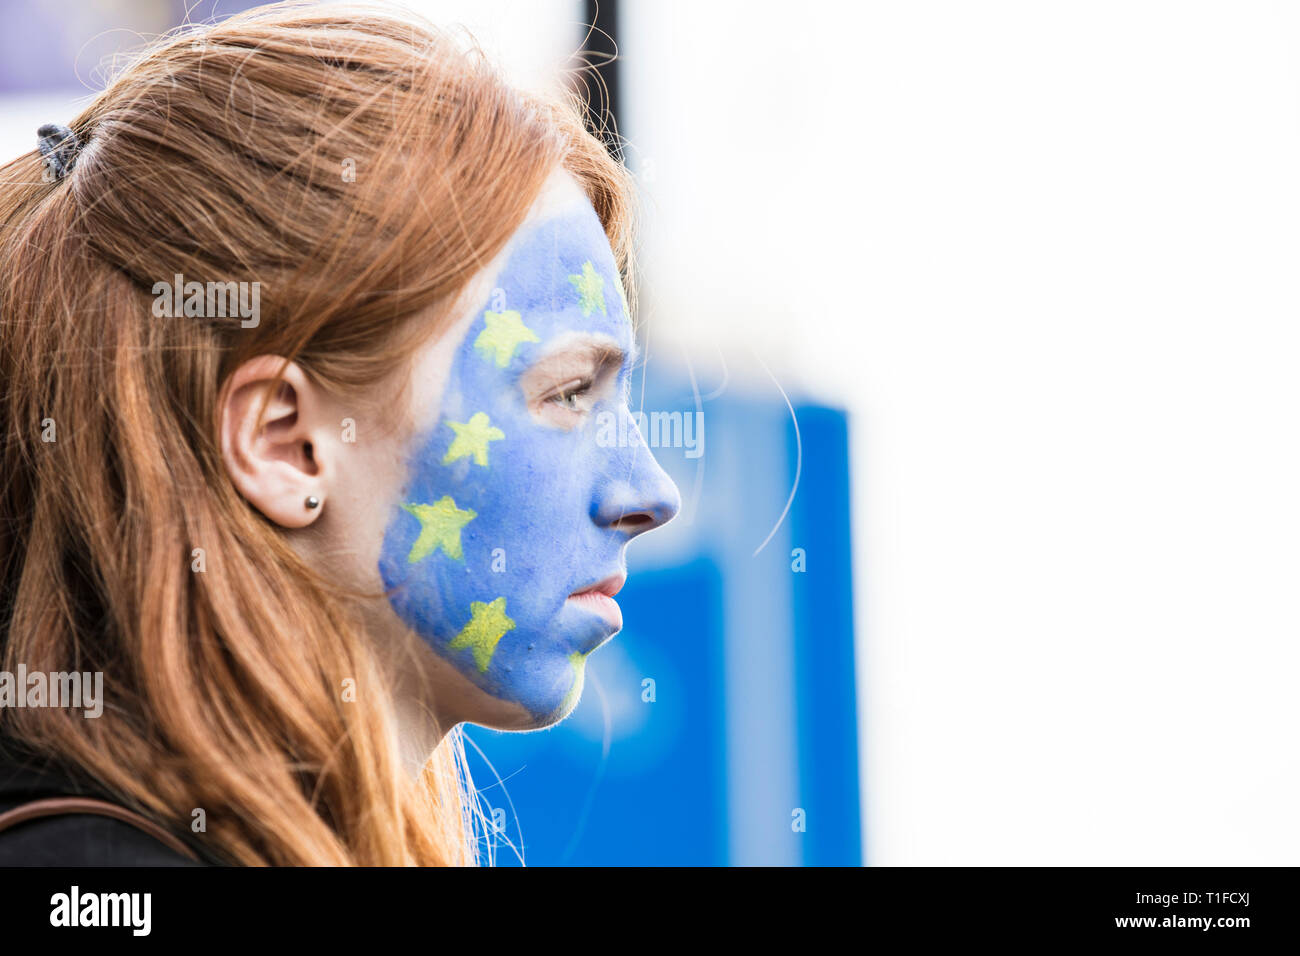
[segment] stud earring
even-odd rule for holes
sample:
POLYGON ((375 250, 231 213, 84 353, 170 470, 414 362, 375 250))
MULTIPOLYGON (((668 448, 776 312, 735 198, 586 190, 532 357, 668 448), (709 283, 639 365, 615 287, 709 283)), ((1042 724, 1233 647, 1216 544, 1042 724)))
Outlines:
POLYGON ((309 510, 316 509, 320 504, 320 500, 315 496, 308 496, 305 501, 305 507, 309 510))

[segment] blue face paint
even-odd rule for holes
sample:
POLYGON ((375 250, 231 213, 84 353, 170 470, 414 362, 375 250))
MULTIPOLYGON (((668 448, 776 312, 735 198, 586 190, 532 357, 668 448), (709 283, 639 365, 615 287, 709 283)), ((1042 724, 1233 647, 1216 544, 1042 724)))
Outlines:
POLYGON ((613 256, 598 217, 589 204, 581 211, 532 225, 517 238, 488 302, 482 304, 454 357, 438 424, 416 442, 407 489, 385 533, 379 568, 395 611, 439 653, 490 695, 523 706, 540 724, 562 718, 576 703, 582 687, 585 657, 619 628, 600 600, 569 599, 571 595, 625 572, 625 545, 634 535, 668 521, 680 507, 679 493, 633 428, 628 443, 611 442, 597 421, 626 415, 635 342, 613 256))

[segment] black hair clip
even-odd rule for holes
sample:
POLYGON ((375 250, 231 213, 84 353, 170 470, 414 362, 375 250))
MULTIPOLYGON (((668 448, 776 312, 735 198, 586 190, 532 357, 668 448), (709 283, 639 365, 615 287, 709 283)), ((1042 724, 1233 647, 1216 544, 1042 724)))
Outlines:
POLYGON ((38 148, 48 168, 56 181, 62 180, 73 167, 83 145, 69 128, 56 124, 45 124, 38 128, 38 148))

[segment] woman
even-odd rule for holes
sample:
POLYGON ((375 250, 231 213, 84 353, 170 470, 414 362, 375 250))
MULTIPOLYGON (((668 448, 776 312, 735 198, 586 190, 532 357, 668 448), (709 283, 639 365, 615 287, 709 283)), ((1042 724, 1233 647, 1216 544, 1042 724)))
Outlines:
POLYGON ((90 794, 131 818, 41 810, 0 832, 0 856, 15 862, 211 862, 241 864, 461 864, 477 860, 456 727, 468 721, 506 730, 540 729, 565 717, 580 696, 585 657, 622 626, 616 602, 628 540, 671 519, 680 498, 643 443, 611 443, 599 423, 625 414, 635 345, 620 273, 629 266, 631 179, 582 126, 578 104, 546 101, 512 90, 475 51, 428 27, 384 14, 275 4, 159 45, 128 69, 68 128, 42 127, 40 148, 0 170, 0 386, 6 439, 0 514, 4 671, 102 678, 102 714, 70 706, 28 705, 0 707, 0 813, 42 798, 90 794))

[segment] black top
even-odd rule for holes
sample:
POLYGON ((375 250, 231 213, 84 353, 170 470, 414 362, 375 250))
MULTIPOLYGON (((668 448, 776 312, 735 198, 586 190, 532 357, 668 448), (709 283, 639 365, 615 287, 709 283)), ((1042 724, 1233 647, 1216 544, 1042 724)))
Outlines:
MULTIPOLYGON (((131 824, 109 817, 83 813, 66 813, 24 821, 0 832, 0 866, 200 866, 131 824)), ((65 796, 88 796, 120 803, 116 798, 66 770, 24 755, 10 742, 0 741, 0 813, 36 799, 65 796)))

